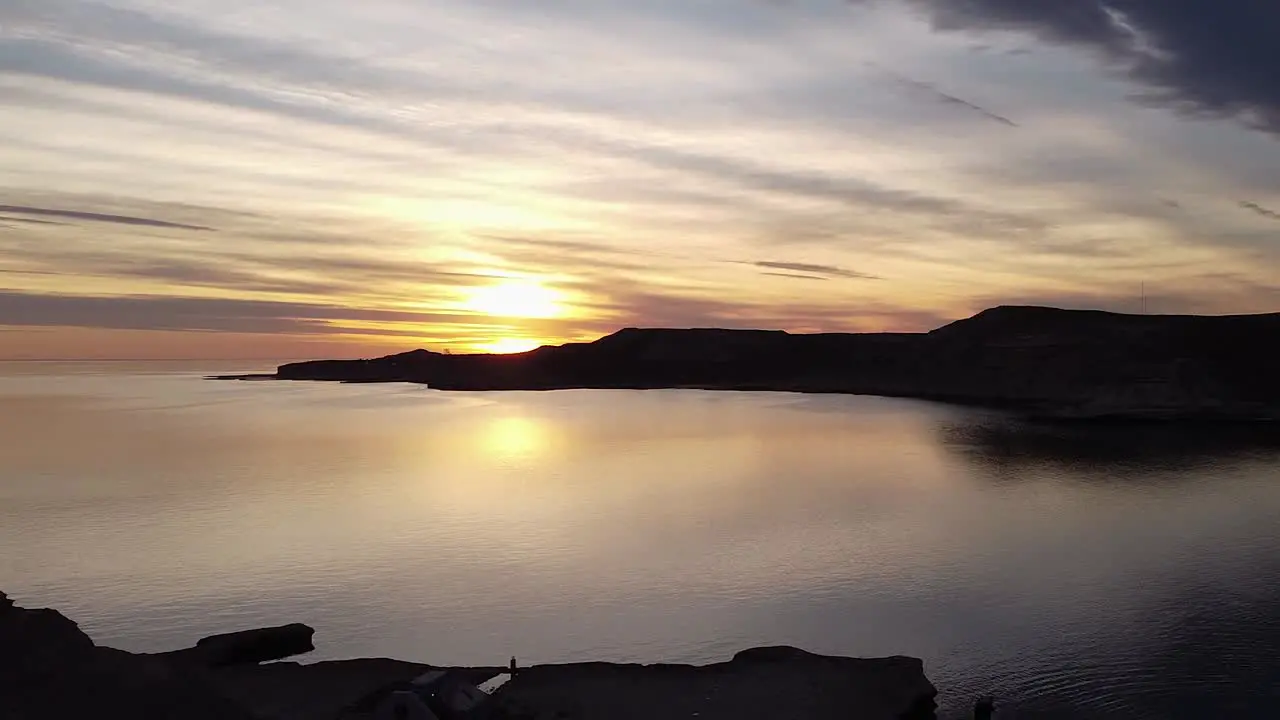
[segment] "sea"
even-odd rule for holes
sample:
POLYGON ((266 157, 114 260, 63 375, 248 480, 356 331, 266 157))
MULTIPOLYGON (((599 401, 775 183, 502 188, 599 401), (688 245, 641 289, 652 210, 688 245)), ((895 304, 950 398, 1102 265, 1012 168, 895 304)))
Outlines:
POLYGON ((213 381, 206 374, 271 370, 273 363, 66 363, 0 362, 0 588, 23 606, 59 608, 100 643, 138 652, 181 648, 208 634, 297 621, 315 626, 317 651, 305 661, 379 655, 438 664, 527 664, 575 661, 715 663, 753 645, 791 645, 830 655, 920 657, 938 690, 941 720, 964 718, 978 696, 994 695, 1004 718, 1280 718, 1280 431, 1250 426, 1039 425, 996 412, 877 397, 674 390, 453 393, 418 385, 213 381))

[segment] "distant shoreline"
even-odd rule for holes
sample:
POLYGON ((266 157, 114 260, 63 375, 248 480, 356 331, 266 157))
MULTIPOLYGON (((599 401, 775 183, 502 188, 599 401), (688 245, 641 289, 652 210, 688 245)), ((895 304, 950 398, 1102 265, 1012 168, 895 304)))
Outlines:
POLYGON ((1036 307, 998 307, 927 333, 840 333, 795 335, 780 331, 705 329, 626 329, 592 342, 543 347, 514 355, 452 355, 420 350, 367 360, 320 360, 282 365, 273 373, 210 376, 222 380, 302 380, 356 383, 408 382, 448 391, 537 391, 567 389, 686 389, 848 394, 907 398, 1011 411, 1031 418, 1060 421, 1217 422, 1280 423, 1280 378, 1269 365, 1280 353, 1280 314, 1225 316, 1171 316, 1133 315, 1036 307))

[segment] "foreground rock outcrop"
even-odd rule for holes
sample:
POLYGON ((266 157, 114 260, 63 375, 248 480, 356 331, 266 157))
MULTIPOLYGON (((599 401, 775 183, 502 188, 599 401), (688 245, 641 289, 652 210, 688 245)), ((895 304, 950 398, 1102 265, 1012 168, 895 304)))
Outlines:
POLYGON ((194 647, 168 653, 170 659, 205 667, 217 668, 238 665, 253 664, 277 660, 310 652, 315 649, 313 643, 314 629, 301 623, 294 623, 288 625, 254 629, 210 636, 199 640, 194 647))
POLYGON ((164 658, 134 654, 95 645, 72 621, 53 609, 28 610, 16 606, 0 592, 0 718, 7 720, 75 720, 95 718, 127 718, 131 720, 254 720, 255 716, 220 692, 202 673, 167 662, 164 658))
POLYGON ((1037 307, 998 307, 923 334, 791 334, 781 331, 626 329, 590 343, 573 343, 512 355, 452 355, 420 350, 370 360, 302 362, 279 367, 275 379, 362 382, 418 382, 443 390, 535 390, 581 388, 687 388, 849 393, 909 397, 1012 408, 1035 415, 1075 419, 1126 418, 1168 420, 1199 419, 1247 421, 1280 421, 1280 375, 1271 370, 1280 354, 1280 313, 1236 316, 1176 316, 1134 315, 1037 307))
MULTIPOLYGON (((0 593, 0 717, 4 720, 80 720, 84 718, 128 718, 132 720, 353 720, 372 717, 381 697, 433 667, 379 658, 307 664, 288 662, 258 664, 254 661, 310 643, 309 627, 291 626, 219 636, 202 644, 219 650, 211 654, 196 648, 155 655, 134 654, 95 645, 72 621, 54 610, 23 610, 0 593)), ((492 702, 475 720, 648 720, 652 718, 715 720, 924 720, 934 717, 935 688, 924 675, 922 661, 911 658, 858 659, 815 655, 791 647, 747 649, 727 662, 703 666, 584 663, 534 666, 517 670, 493 695, 492 702)), ((475 685, 506 672, 507 668, 447 668, 475 685)))

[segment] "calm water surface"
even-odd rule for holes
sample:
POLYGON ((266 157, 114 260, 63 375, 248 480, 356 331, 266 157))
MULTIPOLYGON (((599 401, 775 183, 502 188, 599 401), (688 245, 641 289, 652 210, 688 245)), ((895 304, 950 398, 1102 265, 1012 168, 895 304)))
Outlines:
POLYGON ((179 648, 208 633, 297 620, 317 626, 318 658, 376 655, 441 663, 501 664, 514 653, 525 663, 595 659, 623 661, 714 661, 754 644, 790 644, 829 654, 919 656, 942 693, 940 718, 959 717, 977 694, 1003 698, 1010 718, 1139 718, 1276 717, 1280 681, 1280 437, 1265 432, 1031 427, 995 415, 908 401, 861 397, 656 391, 448 394, 413 386, 208 382, 198 376, 226 366, 10 363, 0 365, 0 584, 22 604, 58 606, 102 643, 140 651, 179 648))

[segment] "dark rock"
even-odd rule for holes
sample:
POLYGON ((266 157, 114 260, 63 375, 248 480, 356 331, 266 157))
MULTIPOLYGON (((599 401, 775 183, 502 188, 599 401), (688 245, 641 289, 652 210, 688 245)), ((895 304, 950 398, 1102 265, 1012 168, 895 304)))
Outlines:
POLYGON ((934 716, 936 690, 924 675, 922 661, 912 658, 859 659, 818 655, 794 648, 776 647, 741 651, 730 662, 699 666, 666 664, 650 665, 587 663, 527 667, 495 692, 495 700, 530 717, 562 717, 574 720, 647 720, 651 718, 713 720, 776 720, 780 718, 803 718, 807 720, 923 720, 934 716))
POLYGON ((370 714, 377 701, 389 688, 404 684, 432 668, 427 665, 387 659, 355 659, 304 664, 289 662, 225 667, 210 673, 211 681, 226 695, 257 714, 277 720, 335 720, 352 707, 370 714))
POLYGON ((215 690, 199 674, 184 672, 157 658, 98 647, 73 622, 54 610, 28 610, 0 601, 0 716, 7 720, 81 720, 85 718, 129 718, 133 720, 253 720, 253 716, 215 690))
MULTIPOLYGON (((866 720, 932 720, 936 691, 925 677, 921 661, 912 658, 856 659, 817 655, 793 648, 757 648, 739 653, 729 662, 703 666, 667 664, 643 665, 588 663, 524 667, 494 694, 489 718, 540 719, 558 717, 567 720, 654 718, 717 720, 862 718, 866 720)), ((446 669, 464 681, 477 685, 507 671, 509 667, 443 668, 383 659, 359 659, 303 664, 289 662, 227 667, 210 672, 210 681, 228 697, 264 717, 280 720, 368 720, 388 693, 404 687, 427 670, 446 669)))
MULTIPOLYGON (((198 655, 207 652, 262 658, 305 639, 309 647, 313 631, 305 626, 288 626, 214 636, 187 650, 154 655, 137 655, 95 645, 73 622, 55 611, 17 608, 0 593, 0 717, 4 720, 80 720, 84 718, 128 718, 135 720, 324 720, 369 718, 382 697, 433 667, 390 660, 368 659, 302 665, 294 663, 208 665, 198 655)), ((925 677, 921 661, 902 657, 866 660, 816 655, 792 647, 745 650, 728 662, 704 666, 593 663, 531 666, 520 670, 486 702, 488 718, 638 719, 759 720, 793 717, 815 720, 856 717, 866 720, 920 720, 933 717, 935 689, 925 677)), ((448 668, 451 676, 476 686, 512 667, 448 668)))
POLYGON ((41 683, 62 673, 65 668, 82 665, 92 660, 95 649, 94 643, 76 624, 55 610, 47 609, 27 610, 16 606, 7 597, 0 604, 0 688, 12 690, 24 683, 41 683))
POLYGON ((732 659, 732 663, 766 663, 796 661, 802 661, 814 657, 816 657, 806 651, 790 646, 771 646, 747 649, 739 652, 732 659))
POLYGON ((212 667, 242 664, 253 664, 281 659, 310 652, 315 649, 313 643, 314 629, 300 622, 288 625, 248 630, 210 636, 199 640, 189 657, 212 667))

